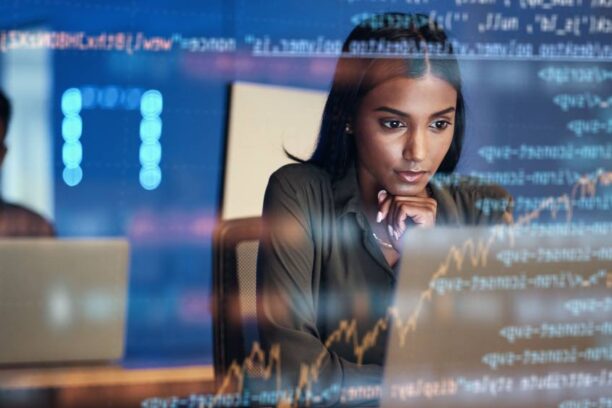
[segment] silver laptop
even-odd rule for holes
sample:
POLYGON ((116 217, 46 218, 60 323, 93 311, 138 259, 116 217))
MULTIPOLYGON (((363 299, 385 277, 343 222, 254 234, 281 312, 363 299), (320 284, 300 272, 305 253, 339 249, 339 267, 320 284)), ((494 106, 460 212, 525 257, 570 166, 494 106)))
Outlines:
POLYGON ((436 229, 413 231, 405 240, 388 344, 388 351, 381 394, 383 407, 415 406, 420 407, 549 407, 562 408, 612 405, 612 244, 609 232, 601 231, 596 225, 571 228, 473 229, 436 229))
POLYGON ((121 359, 124 349, 128 255, 128 243, 124 240, 64 240, 42 239, 0 239, 0 364, 109 361, 121 359))

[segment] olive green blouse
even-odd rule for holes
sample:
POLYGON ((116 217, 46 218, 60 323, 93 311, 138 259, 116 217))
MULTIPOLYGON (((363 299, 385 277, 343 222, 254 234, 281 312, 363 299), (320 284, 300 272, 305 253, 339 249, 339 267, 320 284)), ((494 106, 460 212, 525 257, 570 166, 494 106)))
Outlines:
MULTIPOLYGON (((357 359, 354 341, 362 341, 364 333, 373 327, 378 320, 385 315, 393 297, 397 270, 390 267, 373 236, 368 222, 361 208, 356 171, 353 167, 343 178, 333 181, 327 172, 313 164, 290 164, 279 169, 270 177, 264 199, 263 214, 264 230, 259 250, 257 271, 258 325, 260 339, 264 347, 280 344, 283 389, 295 386, 300 376, 300 368, 310 367, 313 393, 326 391, 331 404, 339 396, 332 391, 340 387, 380 383, 386 345, 386 332, 382 332, 375 345, 367 350, 360 365, 357 359), (342 336, 329 337, 341 326, 343 321, 356 323, 351 327, 344 327, 342 336)), ((463 179, 459 182, 444 186, 436 182, 430 182, 432 196, 438 202, 436 225, 481 225, 501 222, 512 201, 503 188, 478 184, 473 180, 463 179), (478 210, 476 202, 486 198, 507 204, 504 208, 487 211, 478 210)))

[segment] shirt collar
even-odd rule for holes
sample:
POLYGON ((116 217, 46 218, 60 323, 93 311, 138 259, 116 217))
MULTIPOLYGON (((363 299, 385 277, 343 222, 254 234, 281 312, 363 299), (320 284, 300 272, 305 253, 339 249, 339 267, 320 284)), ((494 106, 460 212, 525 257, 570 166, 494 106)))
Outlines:
POLYGON ((444 225, 453 226, 459 224, 459 211, 456 203, 448 188, 447 188, 438 181, 434 179, 432 179, 429 184, 432 196, 437 202, 436 225, 444 225))
POLYGON ((339 178, 332 183, 332 188, 334 196, 334 202, 336 213, 340 217, 349 213, 358 213, 361 209, 360 195, 356 169, 354 165, 350 165, 343 177, 339 178))

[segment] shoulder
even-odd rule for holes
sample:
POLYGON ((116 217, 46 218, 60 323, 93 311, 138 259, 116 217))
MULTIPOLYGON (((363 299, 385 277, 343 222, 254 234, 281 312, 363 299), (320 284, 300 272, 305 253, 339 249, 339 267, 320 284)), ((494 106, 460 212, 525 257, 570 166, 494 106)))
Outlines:
POLYGON ((330 182, 330 176, 325 170, 313 164, 307 163, 291 163, 283 166, 273 173, 270 178, 271 180, 299 184, 324 184, 330 182))
POLYGON ((51 223, 39 214, 21 205, 4 202, 0 202, 0 235, 7 236, 51 237, 56 235, 51 223))
POLYGON ((55 236, 53 226, 42 216, 30 209, 24 206, 12 203, 2 202, 0 205, 0 235, 11 236, 55 236))
POLYGON ((282 214, 289 213, 295 216, 309 214, 314 217, 327 209, 332 204, 332 196, 331 179, 326 171, 312 164, 306 163, 287 164, 275 171, 270 177, 264 197, 263 210, 264 214, 282 214))
POLYGON ((289 194, 301 196, 303 195, 312 196, 318 196, 330 190, 331 186, 331 179, 328 173, 323 169, 315 165, 308 163, 291 163, 283 166, 274 172, 270 177, 268 184, 268 189, 279 188, 289 194))
POLYGON ((509 223, 512 221, 513 199, 510 193, 501 186, 484 182, 478 178, 465 176, 452 176, 441 180, 442 187, 448 192, 457 208, 460 217, 464 223, 473 225, 503 223, 509 223))

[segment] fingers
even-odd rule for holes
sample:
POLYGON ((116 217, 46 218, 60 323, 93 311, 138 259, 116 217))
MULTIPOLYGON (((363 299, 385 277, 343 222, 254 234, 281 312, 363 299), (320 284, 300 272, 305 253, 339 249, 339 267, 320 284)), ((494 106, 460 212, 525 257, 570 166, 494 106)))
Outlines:
POLYGON ((387 218, 393 197, 385 190, 380 190, 378 194, 378 200, 379 210, 377 216, 377 223, 379 223, 383 220, 387 218))
POLYGON ((380 190, 377 197, 379 208, 376 221, 379 223, 386 219, 387 231, 390 239, 392 243, 398 242, 407 229, 407 225, 412 222, 419 227, 430 227, 435 225, 435 220, 437 208, 437 203, 433 198, 425 197, 399 196, 393 196, 385 190, 380 190))
MULTIPOLYGON (((379 209, 376 220, 378 224, 384 220, 389 218, 389 213, 393 200, 393 196, 389 194, 386 190, 380 190, 377 197, 378 201, 379 209)), ((398 236, 392 226, 387 222, 387 232, 389 241, 397 240, 396 236, 398 236)))
POLYGON ((411 220, 418 227, 431 227, 435 225, 436 205, 429 202, 404 202, 397 206, 395 211, 393 220, 395 224, 394 227, 398 232, 401 237, 408 227, 406 221, 411 220))
POLYGON ((407 225, 411 220, 417 227, 431 227, 435 225, 435 220, 437 208, 437 203, 434 199, 422 197, 394 197, 391 203, 386 219, 390 230, 390 234, 396 241, 400 239, 407 229, 407 225))

